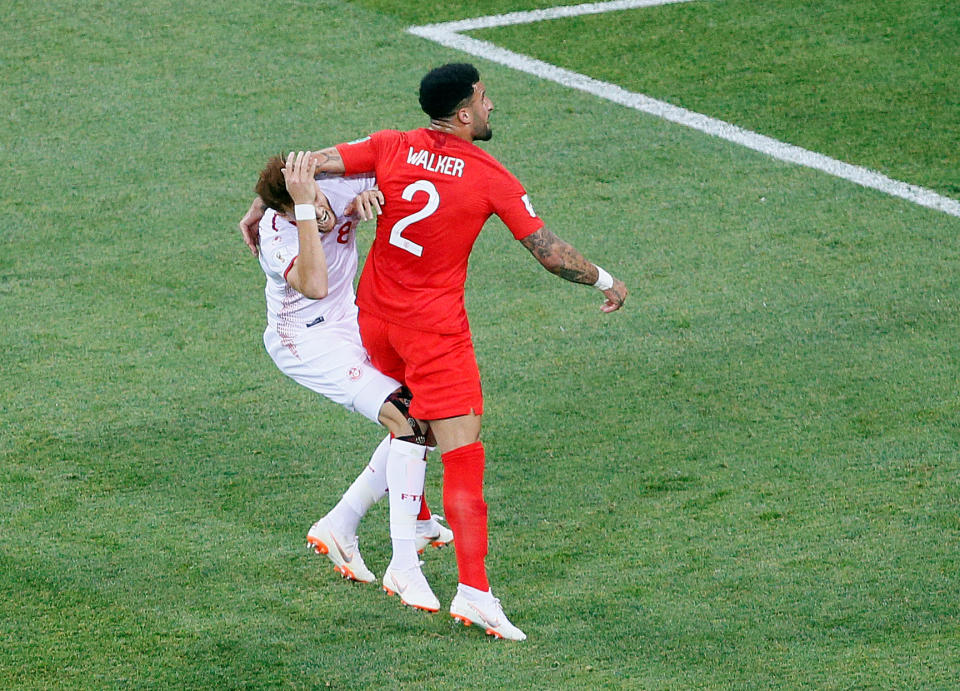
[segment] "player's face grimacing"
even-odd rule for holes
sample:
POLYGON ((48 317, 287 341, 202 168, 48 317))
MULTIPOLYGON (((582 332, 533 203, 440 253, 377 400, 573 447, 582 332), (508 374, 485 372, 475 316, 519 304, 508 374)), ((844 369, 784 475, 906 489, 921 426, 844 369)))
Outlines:
POLYGON ((486 93, 485 86, 481 80, 474 85, 474 95, 469 104, 468 109, 472 116, 472 138, 476 141, 489 141, 492 137, 492 130, 489 124, 489 117, 494 108, 493 104, 486 93))
MULTIPOLYGON (((336 222, 336 218, 331 206, 325 196, 318 188, 317 195, 314 199, 313 203, 316 211, 318 230, 321 234, 331 231, 334 227, 336 222)), ((295 216, 293 206, 283 210, 283 215, 292 222, 295 223, 295 216)))
POLYGON ((325 196, 318 188, 314 204, 316 210, 318 229, 320 233, 326 233, 332 230, 336 222, 336 218, 331 206, 325 196))

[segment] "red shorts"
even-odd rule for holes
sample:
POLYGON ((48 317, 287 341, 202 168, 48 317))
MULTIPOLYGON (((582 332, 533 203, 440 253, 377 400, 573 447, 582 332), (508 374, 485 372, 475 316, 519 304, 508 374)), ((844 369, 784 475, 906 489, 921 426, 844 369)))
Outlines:
POLYGON ((483 401, 480 377, 471 335, 468 330, 457 334, 438 334, 415 330, 385 321, 374 315, 360 311, 358 321, 362 340, 374 367, 382 373, 401 381, 412 391, 413 398, 409 414, 421 420, 436 420, 474 413, 482 416, 483 401))

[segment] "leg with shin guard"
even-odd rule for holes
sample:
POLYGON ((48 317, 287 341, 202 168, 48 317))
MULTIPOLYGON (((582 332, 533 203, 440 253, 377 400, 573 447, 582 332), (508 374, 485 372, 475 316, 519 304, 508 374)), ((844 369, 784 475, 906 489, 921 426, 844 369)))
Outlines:
POLYGON ((424 459, 424 447, 395 437, 390 443, 386 469, 390 510, 390 533, 393 546, 393 555, 391 566, 396 569, 404 569, 416 567, 418 563, 416 548, 416 522, 420 509, 423 491, 426 463, 424 459))

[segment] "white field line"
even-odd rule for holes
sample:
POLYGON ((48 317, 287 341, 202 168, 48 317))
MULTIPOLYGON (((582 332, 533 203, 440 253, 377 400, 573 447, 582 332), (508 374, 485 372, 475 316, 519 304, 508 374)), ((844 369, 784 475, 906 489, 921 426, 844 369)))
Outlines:
POLYGON ((876 171, 846 163, 739 127, 732 124, 627 90, 613 84, 594 79, 462 34, 463 31, 541 21, 551 19, 685 2, 693 0, 616 0, 612 2, 591 3, 476 18, 407 28, 409 33, 431 40, 444 46, 501 64, 699 131, 746 147, 780 160, 815 169, 846 180, 960 218, 960 202, 925 188, 892 179, 876 171))

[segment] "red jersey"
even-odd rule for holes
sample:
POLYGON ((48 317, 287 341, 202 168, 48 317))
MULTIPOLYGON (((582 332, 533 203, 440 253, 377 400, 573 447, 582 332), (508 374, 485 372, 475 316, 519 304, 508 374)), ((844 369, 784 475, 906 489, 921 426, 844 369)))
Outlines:
POLYGON ((424 128, 406 132, 382 130, 361 141, 337 146, 348 175, 373 171, 386 202, 377 223, 376 236, 363 268, 357 294, 357 306, 390 322, 436 333, 456 333, 468 328, 464 299, 464 292, 469 254, 483 225, 492 214, 497 214, 518 241, 545 225, 535 213, 520 182, 495 159, 474 144, 452 135, 424 128))

